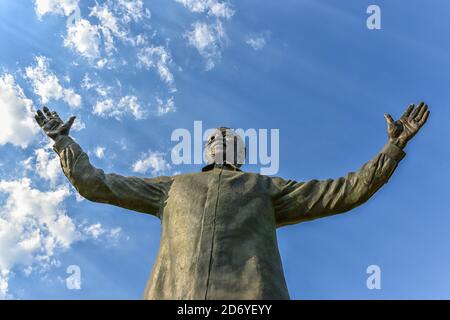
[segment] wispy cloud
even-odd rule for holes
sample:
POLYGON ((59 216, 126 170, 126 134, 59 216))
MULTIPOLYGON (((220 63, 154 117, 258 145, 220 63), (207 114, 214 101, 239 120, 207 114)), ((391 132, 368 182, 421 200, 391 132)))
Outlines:
POLYGON ((174 81, 174 77, 169 68, 169 64, 173 61, 172 60, 171 56, 167 49, 162 46, 153 46, 149 47, 143 48, 138 52, 138 66, 148 69, 151 68, 155 68, 157 71, 161 79, 170 86, 172 92, 176 91, 174 81))
POLYGON ((118 0, 118 5, 122 10, 123 16, 122 18, 125 23, 127 23, 131 21, 138 22, 146 18, 151 18, 151 13, 149 9, 144 7, 144 4, 142 0, 118 0))
POLYGON ((100 37, 99 30, 98 26, 91 24, 88 20, 84 19, 80 19, 72 25, 68 27, 67 31, 67 35, 64 40, 64 44, 65 46, 74 50, 82 56, 90 61, 100 58, 100 37))
POLYGON ((265 47, 266 43, 266 39, 264 37, 260 36, 256 37, 251 37, 247 38, 246 43, 255 50, 260 50, 265 47))
POLYGON ((83 233, 88 237, 98 240, 102 238, 105 238, 106 240, 113 241, 117 241, 120 236, 123 230, 119 227, 114 228, 110 229, 111 228, 105 228, 102 224, 98 222, 98 223, 87 225, 82 228, 83 233))
POLYGON ((35 0, 35 10, 39 18, 41 18, 47 14, 54 14, 68 16, 78 8, 78 4, 79 0, 35 0))
POLYGON ((36 63, 34 66, 30 66, 25 69, 25 73, 26 77, 31 83, 35 94, 38 95, 43 103, 47 103, 51 100, 62 100, 72 107, 79 107, 81 104, 81 96, 75 92, 72 88, 66 88, 62 87, 58 78, 54 73, 49 70, 49 59, 42 56, 35 57, 36 63))
POLYGON ((114 39, 117 39, 135 46, 145 44, 145 37, 141 34, 134 36, 128 27, 128 24, 133 21, 138 22, 145 18, 150 18, 150 12, 148 9, 144 10, 142 1, 122 1, 124 0, 117 2, 108 1, 102 4, 96 4, 91 10, 89 16, 97 18, 99 22, 97 26, 102 33, 105 49, 108 54, 112 53, 117 50, 114 43, 114 39))
POLYGON ((206 59, 206 70, 211 70, 220 59, 224 47, 227 42, 227 36, 220 20, 210 24, 202 22, 196 22, 192 24, 191 29, 184 34, 188 41, 189 44, 197 49, 200 54, 206 59))
POLYGON ((80 9, 78 5, 79 0, 65 0, 61 1, 53 0, 35 0, 35 9, 36 13, 40 19, 47 14, 54 14, 68 17, 66 25, 67 30, 64 40, 64 45, 71 49, 85 59, 94 66, 100 69, 106 66, 113 67, 119 59, 113 57, 117 50, 116 41, 118 40, 133 46, 145 45, 147 42, 145 34, 135 34, 130 31, 129 24, 133 22, 137 22, 141 23, 145 19, 149 19, 151 16, 150 10, 145 8, 142 0, 130 0, 108 1, 101 3, 96 2, 89 12, 87 16, 82 17, 80 9))
POLYGON ((137 97, 132 95, 128 95, 123 97, 118 101, 109 98, 102 100, 97 101, 93 109, 93 114, 103 117, 110 117, 120 119, 125 115, 130 114, 136 119, 142 119, 146 117, 147 113, 140 104, 137 97))
POLYGON ((174 0, 183 5, 191 11, 198 13, 206 13, 211 16, 219 18, 223 18, 230 19, 234 14, 234 10, 229 2, 224 1, 212 0, 174 0))
POLYGON ((160 174, 165 172, 171 169, 170 165, 164 158, 165 154, 161 152, 155 152, 149 151, 148 153, 143 155, 140 159, 135 162, 132 167, 133 172, 141 173, 142 174, 146 173, 150 171, 152 175, 160 174))
POLYGON ((174 99, 172 96, 165 101, 160 98, 156 98, 157 106, 157 115, 160 116, 176 111, 174 100, 174 99))
POLYGON ((103 159, 105 156, 106 147, 101 146, 97 146, 94 150, 94 152, 95 156, 99 159, 103 159))

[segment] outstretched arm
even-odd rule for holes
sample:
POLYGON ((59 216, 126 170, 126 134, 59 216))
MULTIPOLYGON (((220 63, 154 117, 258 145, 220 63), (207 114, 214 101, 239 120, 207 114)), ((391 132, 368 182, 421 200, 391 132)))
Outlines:
POLYGON ((74 122, 75 117, 71 117, 65 124, 55 111, 51 112, 47 107, 43 107, 43 112, 38 110, 35 117, 37 122, 48 136, 55 141, 54 150, 58 153, 63 171, 66 176, 83 197, 89 200, 109 204, 126 208, 131 210, 153 214, 158 216, 164 200, 170 186, 171 181, 170 177, 161 177, 149 179, 145 179, 136 177, 126 177, 115 174, 105 174, 103 170, 96 168, 91 164, 87 155, 81 148, 69 135, 70 129, 74 122))
POLYGON ((399 120, 394 121, 390 115, 385 115, 388 126, 388 142, 376 156, 361 167, 358 171, 349 173, 347 176, 336 179, 318 180, 313 180, 306 182, 287 181, 280 178, 272 178, 275 187, 274 202, 277 226, 287 225, 345 212, 352 209, 365 202, 382 186, 386 183, 405 154, 402 150, 413 136, 417 133, 427 120, 429 113, 427 104, 421 103, 415 108, 411 104, 399 120))

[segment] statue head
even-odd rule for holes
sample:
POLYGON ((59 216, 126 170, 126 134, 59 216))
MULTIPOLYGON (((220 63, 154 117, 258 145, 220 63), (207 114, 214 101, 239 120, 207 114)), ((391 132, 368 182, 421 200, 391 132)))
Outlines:
POLYGON ((231 164, 239 168, 245 161, 246 152, 245 145, 241 137, 235 133, 231 128, 221 127, 214 130, 208 137, 204 150, 207 163, 210 164, 214 163, 218 164, 222 164, 226 163, 231 164))

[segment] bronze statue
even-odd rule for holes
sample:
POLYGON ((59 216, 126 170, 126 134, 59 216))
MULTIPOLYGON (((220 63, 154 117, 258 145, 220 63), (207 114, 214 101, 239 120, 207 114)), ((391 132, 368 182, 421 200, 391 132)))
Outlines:
POLYGON ((244 150, 239 147, 230 161, 225 155, 236 148, 236 137, 230 129, 220 127, 209 139, 206 146, 208 164, 201 172, 152 178, 126 177, 112 173, 107 174, 91 165, 88 156, 69 135, 75 116, 64 123, 57 114, 44 107, 43 112, 37 111, 36 120, 48 136, 55 141, 54 149, 59 155, 64 173, 82 196, 89 200, 113 205, 153 215, 159 218, 162 224, 162 234, 159 253, 144 294, 144 299, 289 299, 276 238, 276 228, 348 211, 365 202, 387 181, 405 154, 402 149, 427 121, 429 114, 427 104, 421 103, 416 107, 410 106, 399 120, 394 121, 390 115, 385 115, 388 127, 388 142, 377 155, 358 170, 338 179, 316 180, 302 182, 244 172, 239 169, 244 150))

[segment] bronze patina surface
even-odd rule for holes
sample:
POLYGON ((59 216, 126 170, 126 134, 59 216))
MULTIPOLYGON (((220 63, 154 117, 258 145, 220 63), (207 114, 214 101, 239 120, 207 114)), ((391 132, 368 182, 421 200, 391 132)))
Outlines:
MULTIPOLYGON (((91 164, 88 156, 68 134, 75 118, 71 117, 67 123, 63 122, 56 113, 44 108, 44 112, 38 111, 36 119, 47 135, 55 141, 54 149, 59 155, 64 173, 81 195, 91 201, 105 203, 156 216, 162 221, 162 236, 158 256, 144 294, 144 299, 289 299, 277 243, 276 228, 345 212, 365 202, 382 186, 386 183, 405 154, 403 148, 425 123, 429 114, 427 106, 423 102, 416 107, 412 104, 400 119, 395 122, 390 115, 385 115, 388 126, 389 141, 375 156, 357 171, 337 179, 317 180, 302 182, 240 171, 238 163, 219 163, 212 161, 201 172, 152 178, 127 177, 112 173, 106 173, 91 164)), ((214 159, 215 152, 210 158, 214 159)))

